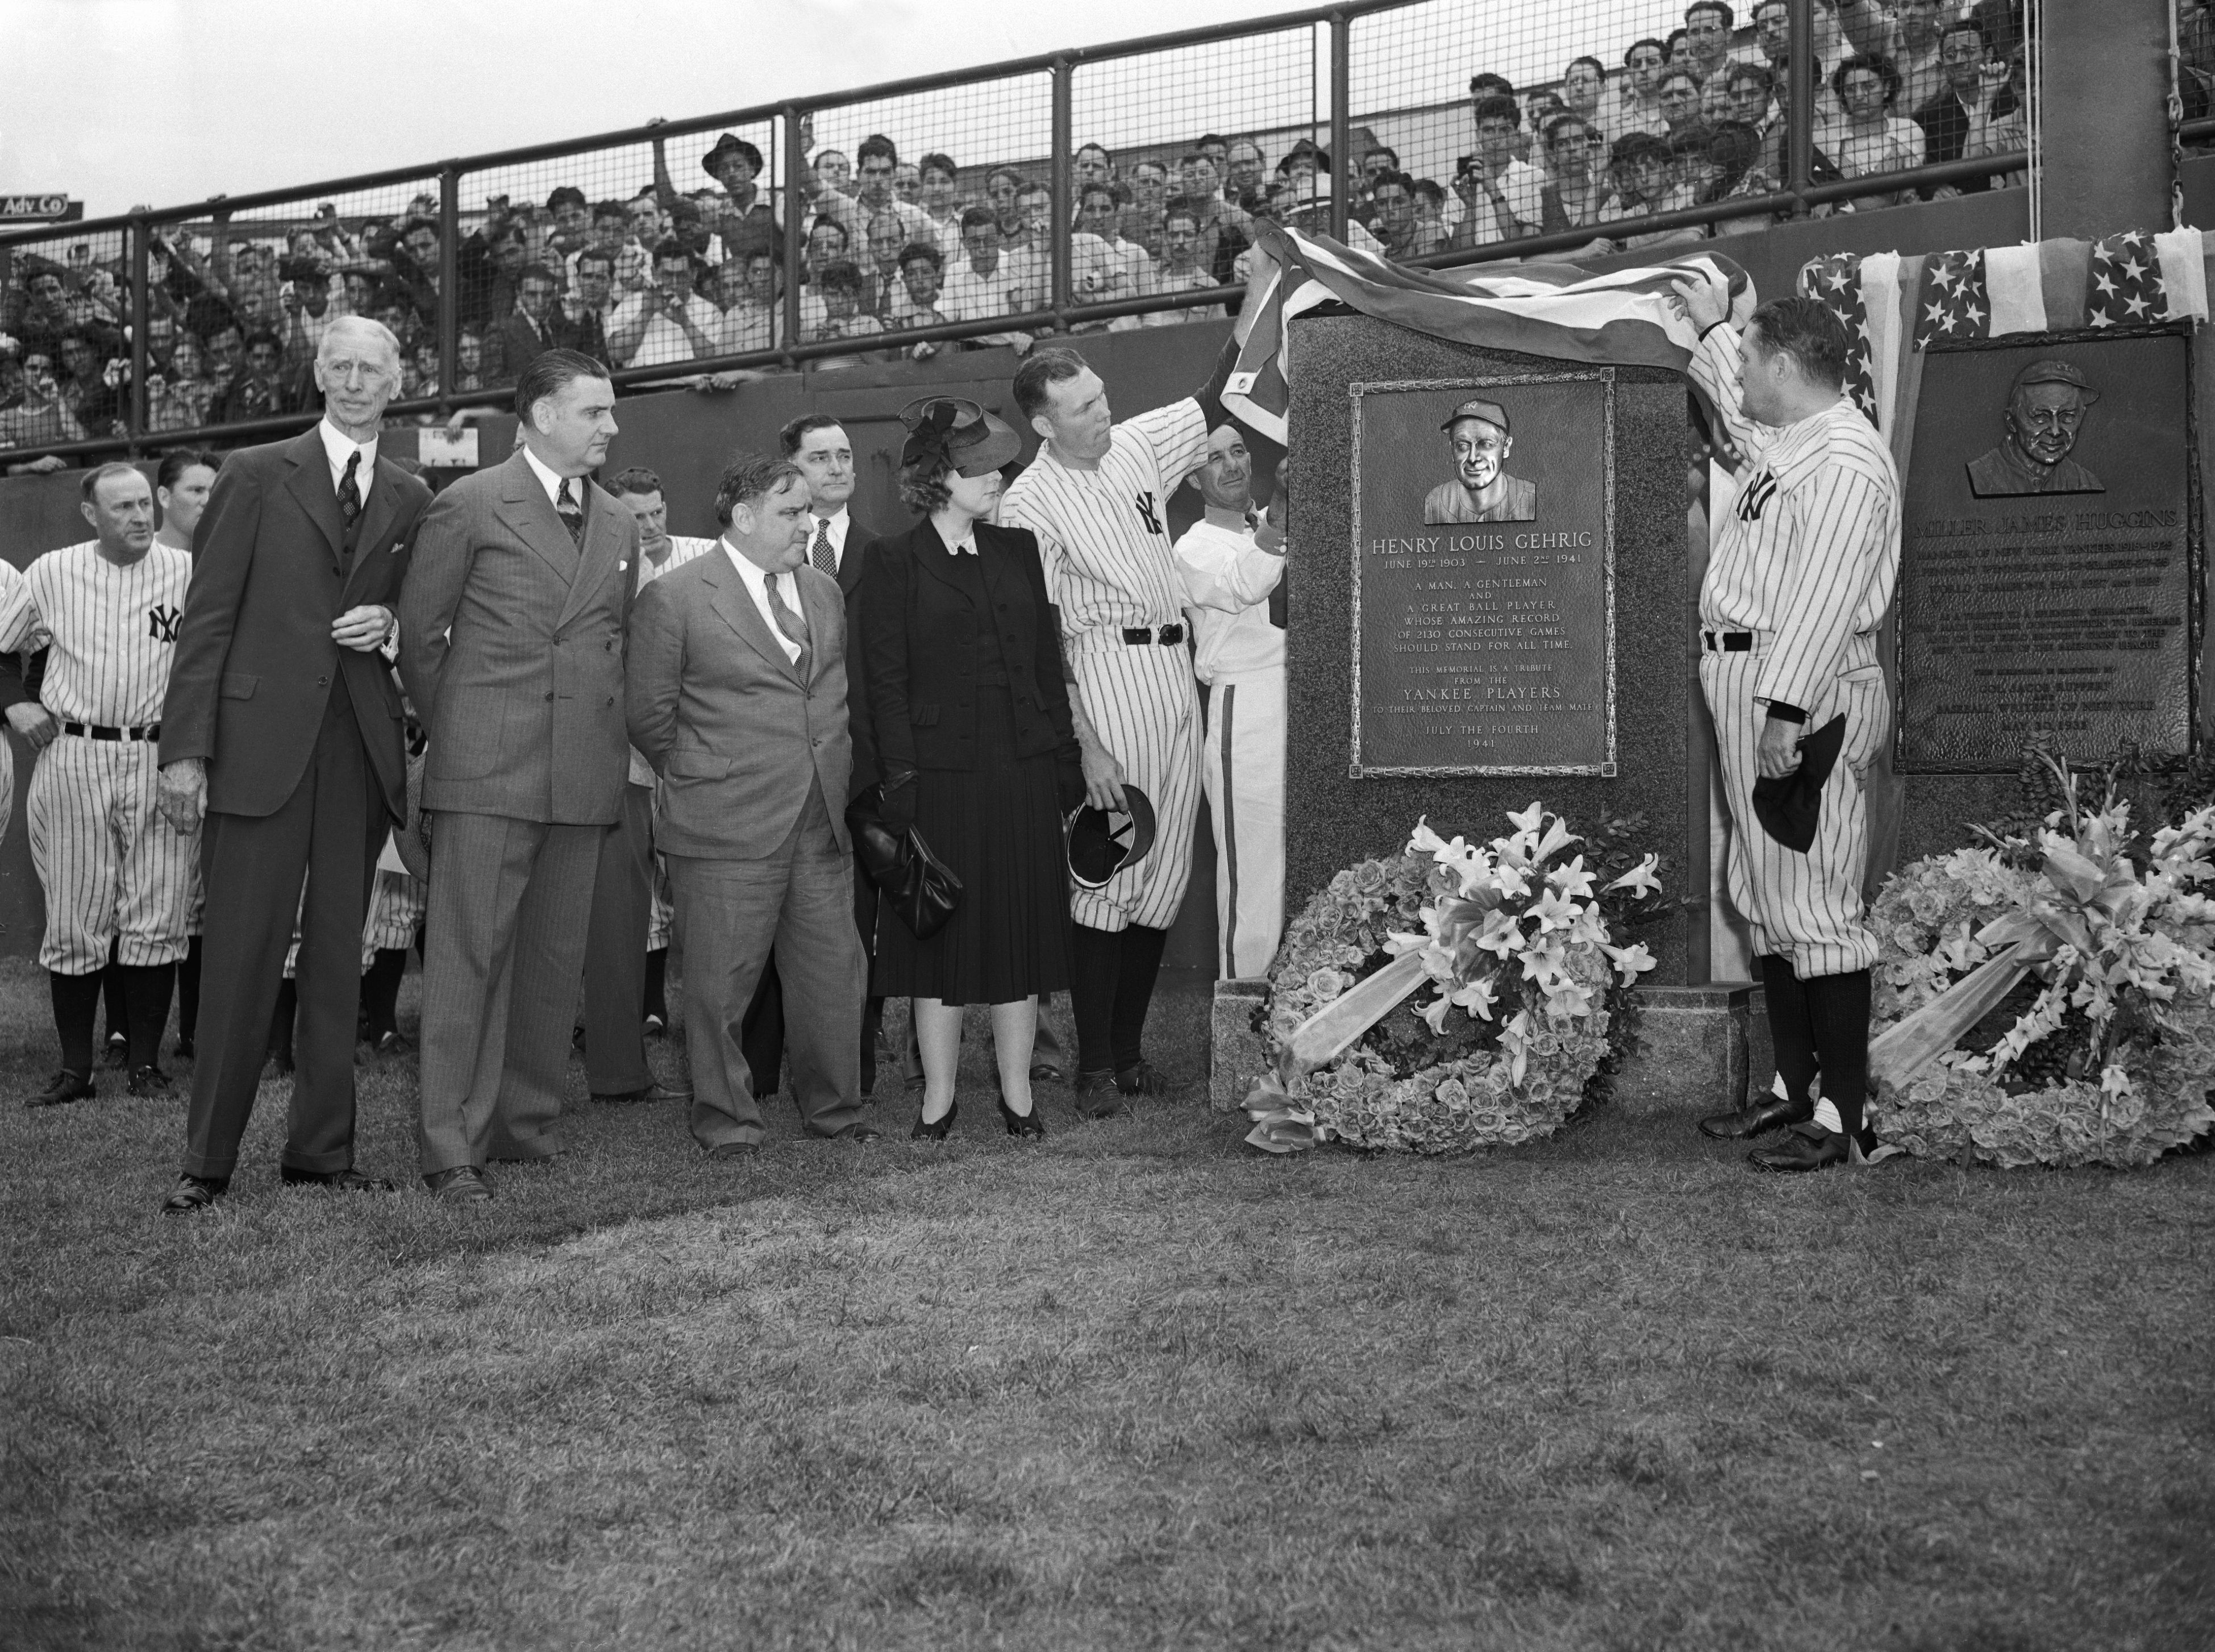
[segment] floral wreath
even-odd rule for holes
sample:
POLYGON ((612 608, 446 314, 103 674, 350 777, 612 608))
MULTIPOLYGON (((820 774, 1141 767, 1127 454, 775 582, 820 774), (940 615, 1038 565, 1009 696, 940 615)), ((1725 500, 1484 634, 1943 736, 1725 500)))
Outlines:
POLYGON ((1660 915, 1656 856, 1633 857, 1626 844, 1640 822, 1612 820, 1574 858, 1560 857, 1581 838, 1537 802, 1507 818, 1517 830, 1485 845, 1441 838, 1421 820, 1399 855, 1343 869, 1293 919, 1271 973, 1263 1041, 1277 1072, 1256 1082, 1243 1105, 1257 1121, 1249 1142, 1280 1153, 1331 1140, 1368 1150, 1442 1154, 1524 1143, 1553 1133, 1578 1107, 1594 1078, 1627 1041, 1630 985, 1655 961, 1644 945, 1615 946, 1611 924, 1660 915), (1438 989, 1426 1004, 1414 1001, 1426 985, 1438 989))
POLYGON ((2113 797, 2096 813, 2077 807, 2074 781, 2061 771, 2065 803, 2034 837, 2008 837, 1915 862, 1890 878, 1870 914, 1882 949, 1873 977, 1873 1066, 1879 1081, 1869 1121, 1886 1143, 1912 1155, 2001 1166, 2144 1165, 2215 1125, 2209 1086, 2215 1075, 2215 808, 2203 808, 2145 840, 2130 826, 2129 805, 2113 797), (1887 1049, 1917 1042, 1932 1048, 1911 1071, 1884 1059, 1887 1049))

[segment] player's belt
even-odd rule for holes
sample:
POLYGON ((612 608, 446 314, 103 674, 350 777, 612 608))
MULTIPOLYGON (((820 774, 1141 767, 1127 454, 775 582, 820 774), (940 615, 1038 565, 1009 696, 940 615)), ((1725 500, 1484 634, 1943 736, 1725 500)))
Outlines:
POLYGON ((1703 630, 1700 633, 1704 650, 1710 652, 1751 652, 1754 645, 1754 634, 1743 631, 1727 631, 1721 632, 1703 630))
POLYGON ((1156 644, 1169 646, 1181 644, 1185 639, 1185 627, 1181 623, 1172 623, 1157 627, 1126 627, 1120 631, 1124 644, 1136 646, 1156 644))
POLYGON ((61 725, 63 734, 105 741, 150 741, 158 740, 161 726, 157 723, 137 727, 114 727, 64 721, 61 725))

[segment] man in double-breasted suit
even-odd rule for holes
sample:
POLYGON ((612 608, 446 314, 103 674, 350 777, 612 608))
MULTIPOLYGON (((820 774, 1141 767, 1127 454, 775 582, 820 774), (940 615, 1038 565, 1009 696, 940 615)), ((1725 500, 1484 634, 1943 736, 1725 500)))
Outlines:
POLYGON ((743 453, 726 469, 717 492, 720 546, 649 585, 639 598, 631 628, 626 697, 630 740, 661 778, 656 839, 669 865, 684 965, 686 1035, 694 1089, 692 1133, 711 1157, 730 1158, 757 1151, 764 1127, 741 1042, 741 1023, 773 945, 785 987, 794 1091, 807 1134, 866 1141, 879 1133, 860 1121, 857 1047, 868 965, 853 917, 851 842, 844 815, 851 776, 844 605, 836 580, 805 564, 810 490, 793 464, 743 453))
POLYGON ((623 635, 639 538, 632 514, 589 479, 616 431, 613 390, 600 364, 570 350, 538 355, 518 376, 516 401, 525 445, 504 464, 457 482, 426 513, 401 606, 401 674, 429 737, 420 804, 430 822, 431 852, 420 1056, 422 1173, 435 1194, 469 1202, 490 1198, 486 1161, 552 1156, 601 838, 619 814, 629 762, 623 708, 623 635))
POLYGON ((400 383, 399 346, 382 324, 346 316, 325 330, 313 371, 327 404, 323 420, 302 437, 234 452, 224 464, 196 532, 193 568, 161 717, 159 806, 180 831, 201 831, 206 901, 203 972, 184 1173, 163 1209, 183 1215, 205 1208, 227 1188, 256 1089, 297 912, 303 939, 297 971, 299 1028, 282 1178, 350 1190, 391 1188, 353 1170, 354 1065, 361 928, 376 860, 390 824, 406 816, 402 709, 383 657, 428 488, 377 449, 380 414, 400 383))

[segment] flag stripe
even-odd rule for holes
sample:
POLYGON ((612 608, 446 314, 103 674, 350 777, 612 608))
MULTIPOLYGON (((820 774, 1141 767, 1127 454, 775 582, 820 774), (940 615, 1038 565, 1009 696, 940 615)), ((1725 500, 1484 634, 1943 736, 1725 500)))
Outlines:
POLYGON ((1988 249, 1985 254, 1985 277, 1991 304, 1990 334, 1995 337, 2012 334, 2044 332, 2047 329, 2040 256, 2036 243, 1988 249))
POLYGON ((2089 279, 2091 243, 2083 239, 2060 237, 2038 243, 2044 304, 2049 327, 2056 330, 2077 330, 2087 326, 2086 292, 2089 279))

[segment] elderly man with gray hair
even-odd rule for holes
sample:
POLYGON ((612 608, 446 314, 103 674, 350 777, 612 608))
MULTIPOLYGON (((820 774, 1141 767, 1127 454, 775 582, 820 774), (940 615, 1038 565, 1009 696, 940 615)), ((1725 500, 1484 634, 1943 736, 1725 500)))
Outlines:
POLYGON ((354 1066, 361 930, 377 857, 390 826, 406 819, 401 699, 379 650, 390 636, 417 522, 432 496, 420 479, 378 451, 381 414, 401 382, 399 344, 383 324, 349 316, 326 328, 313 370, 327 409, 316 427, 293 439, 235 451, 224 464, 195 533, 193 569, 181 620, 160 727, 159 808, 180 832, 200 834, 206 903, 202 992, 183 1173, 163 1212, 191 1215, 226 1192, 256 1091, 297 911, 302 937, 296 973, 300 1029, 281 1179, 347 1191, 392 1189, 353 1169, 354 1066))

